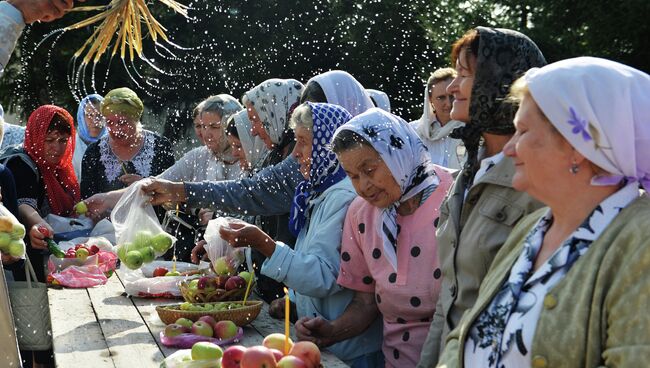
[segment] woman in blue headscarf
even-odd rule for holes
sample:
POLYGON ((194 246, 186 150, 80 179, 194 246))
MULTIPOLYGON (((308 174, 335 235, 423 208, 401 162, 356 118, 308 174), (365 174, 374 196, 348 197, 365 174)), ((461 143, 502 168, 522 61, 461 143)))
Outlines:
POLYGON ((105 120, 100 111, 100 107, 103 97, 97 94, 92 94, 83 98, 80 102, 77 112, 77 128, 76 143, 73 158, 73 166, 79 182, 81 181, 81 167, 84 154, 88 146, 93 143, 106 134, 105 120))

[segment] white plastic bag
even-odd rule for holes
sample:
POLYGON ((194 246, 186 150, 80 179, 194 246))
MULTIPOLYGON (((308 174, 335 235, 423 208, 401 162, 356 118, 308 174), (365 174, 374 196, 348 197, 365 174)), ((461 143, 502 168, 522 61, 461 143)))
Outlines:
POLYGON ((151 263, 156 257, 165 253, 177 239, 164 232, 149 201, 149 197, 141 190, 143 185, 150 183, 149 179, 144 179, 132 184, 122 196, 111 213, 111 221, 114 227, 116 236, 118 257, 129 269, 137 269, 144 263, 151 263))
POLYGON ((245 258, 244 248, 234 248, 230 246, 226 240, 222 239, 218 231, 222 227, 228 228, 228 218, 220 217, 209 221, 204 236, 206 243, 204 247, 206 251, 207 255, 211 262, 214 270, 219 275, 236 275, 238 267, 244 262, 245 258))
POLYGON ((91 230, 94 226, 92 219, 84 216, 81 216, 77 218, 71 217, 64 217, 53 214, 48 214, 44 219, 52 228, 55 233, 63 233, 82 230, 91 230))
POLYGON ((0 202, 0 251, 1 251, 14 257, 22 257, 25 253, 25 244, 23 239, 25 235, 25 227, 14 217, 12 213, 8 210, 0 202))
POLYGON ((209 359, 211 360, 191 360, 191 349, 183 349, 175 352, 169 356, 161 363, 160 367, 163 368, 219 368, 221 365, 219 360, 209 359))

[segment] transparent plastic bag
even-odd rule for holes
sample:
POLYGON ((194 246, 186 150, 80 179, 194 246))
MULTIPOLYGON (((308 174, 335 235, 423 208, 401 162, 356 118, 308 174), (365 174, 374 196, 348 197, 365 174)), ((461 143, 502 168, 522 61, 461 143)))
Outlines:
POLYGON ((216 360, 212 359, 208 360, 192 360, 191 355, 191 349, 186 349, 182 350, 179 350, 170 355, 161 363, 160 368, 217 368, 221 367, 220 360, 216 360))
POLYGON ((206 244, 204 245, 207 255, 211 262, 214 270, 219 275, 236 275, 239 267, 245 260, 245 252, 244 248, 234 248, 230 246, 226 240, 222 239, 218 231, 222 227, 228 228, 229 219, 224 217, 220 217, 209 221, 205 232, 204 237, 206 244))
POLYGON ((120 260, 130 269, 139 269, 143 263, 150 263, 157 257, 162 255, 172 246, 176 239, 163 230, 149 201, 149 197, 141 190, 142 186, 148 184, 151 180, 145 179, 131 185, 122 196, 111 213, 111 221, 115 229, 117 244, 117 253, 120 260))
POLYGON ((0 251, 1 251, 14 257, 23 257, 25 253, 25 244, 23 239, 25 236, 25 227, 14 217, 12 213, 8 210, 0 203, 0 251))
POLYGON ((97 254, 90 256, 85 259, 75 258, 65 258, 61 259, 51 255, 48 261, 48 278, 50 283, 72 288, 86 288, 105 284, 116 268, 117 256, 113 253, 109 251, 99 251, 97 254))
POLYGON ((181 298, 182 294, 179 287, 180 282, 194 278, 198 278, 200 276, 164 276, 166 277, 143 278, 135 279, 124 283, 125 290, 128 295, 143 298, 181 298))

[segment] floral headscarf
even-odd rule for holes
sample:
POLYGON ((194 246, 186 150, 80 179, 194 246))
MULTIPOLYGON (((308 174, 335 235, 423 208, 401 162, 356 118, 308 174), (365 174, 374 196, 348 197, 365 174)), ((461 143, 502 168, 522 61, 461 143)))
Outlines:
MULTIPOLYGON (((104 135, 106 134, 106 126, 102 127, 102 129, 97 137, 93 137, 89 134, 88 129, 87 123, 85 117, 85 108, 89 103, 93 104, 97 102, 101 103, 103 101, 103 97, 98 94, 92 94, 85 97, 81 100, 77 110, 77 122, 78 130, 77 132, 82 141, 88 145, 95 142, 104 135)), ((102 113, 99 110, 98 113, 102 113)))
POLYGON ((393 267, 397 270, 397 260, 396 251, 398 231, 397 220, 397 207, 402 203, 411 198, 430 186, 439 185, 439 179, 436 174, 427 149, 412 126, 399 117, 378 108, 373 108, 355 117, 336 131, 335 135, 344 130, 350 130, 361 136, 375 149, 389 169, 401 189, 402 196, 387 208, 382 209, 382 220, 377 230, 383 239, 383 253, 393 267))
POLYGON ((36 164, 43 179, 50 207, 53 214, 64 216, 70 215, 74 206, 80 199, 80 189, 72 163, 75 144, 75 129, 72 116, 63 108, 52 105, 45 105, 36 109, 29 117, 25 133, 24 150, 36 164), (63 116, 70 127, 71 131, 64 154, 58 164, 47 163, 44 157, 44 143, 51 121, 55 114, 63 116))
POLYGON ((253 136, 251 131, 252 125, 248 117, 246 110, 242 110, 234 115, 235 125, 246 159, 250 164, 253 171, 260 168, 263 161, 268 151, 263 141, 259 137, 253 136))
POLYGON ((337 105, 320 103, 307 103, 312 111, 313 126, 312 130, 313 134, 310 173, 310 178, 303 181, 297 186, 290 214, 289 230, 297 237, 306 222, 311 200, 330 187, 344 179, 346 175, 335 154, 328 147, 332 140, 335 130, 352 118, 349 112, 337 105))
POLYGON ((303 86, 299 81, 292 79, 269 79, 245 93, 245 97, 254 107, 266 131, 275 145, 279 145, 287 128, 289 118, 290 114, 297 105, 299 101, 303 86))

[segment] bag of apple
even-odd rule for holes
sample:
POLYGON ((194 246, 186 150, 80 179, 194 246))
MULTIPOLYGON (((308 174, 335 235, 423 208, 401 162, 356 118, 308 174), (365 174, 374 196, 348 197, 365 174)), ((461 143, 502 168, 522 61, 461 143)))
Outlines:
POLYGON ((13 257, 22 257, 25 253, 25 244, 23 239, 25 235, 25 227, 14 217, 12 213, 8 210, 0 203, 0 251, 13 257))
POLYGON ((149 196, 142 191, 142 186, 150 182, 147 178, 131 185, 122 196, 111 213, 110 218, 115 230, 117 245, 117 254, 122 263, 132 270, 140 268, 143 263, 150 263, 157 257, 163 255, 175 242, 176 238, 166 233, 161 226, 149 201, 149 196))
POLYGON ((229 276, 236 275, 239 267, 245 260, 245 252, 244 248, 234 248, 229 245, 227 241, 221 238, 218 230, 222 227, 228 227, 228 219, 223 217, 219 217, 208 222, 204 236, 206 243, 204 247, 206 251, 207 255, 211 262, 214 270, 217 275, 224 276, 229 276))

